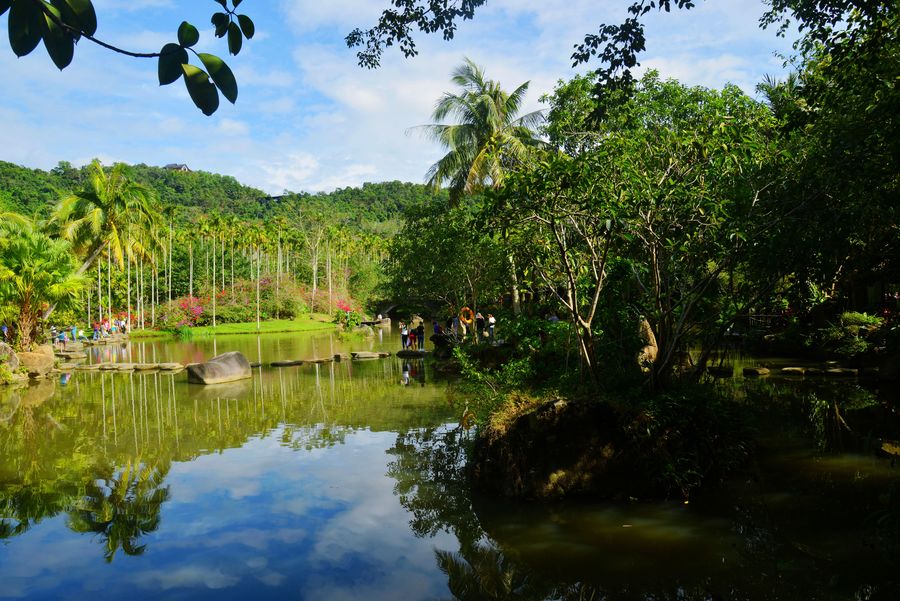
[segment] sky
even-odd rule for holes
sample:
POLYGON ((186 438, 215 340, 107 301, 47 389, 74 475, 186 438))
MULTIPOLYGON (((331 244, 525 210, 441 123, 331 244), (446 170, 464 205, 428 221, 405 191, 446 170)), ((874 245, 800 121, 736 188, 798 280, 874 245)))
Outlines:
MULTIPOLYGON (((388 180, 423 182, 427 168, 441 156, 443 149, 420 135, 415 126, 429 123, 434 104, 443 92, 451 90, 450 73, 468 56, 508 90, 530 80, 525 111, 542 109, 539 97, 590 66, 572 69, 571 48, 602 23, 621 23, 630 0, 489 0, 472 21, 460 23, 456 38, 448 43, 439 36, 416 35, 419 56, 407 59, 395 48, 388 49, 378 70, 359 68, 355 52, 345 47, 344 36, 355 27, 372 26, 389 0, 244 0, 239 9, 255 20, 256 34, 236 57, 228 56, 225 41, 215 38, 209 19, 219 6, 212 0, 93 0, 98 14, 97 38, 132 51, 152 52, 175 40, 179 24, 185 19, 201 29, 198 51, 220 55, 235 72, 240 93, 235 106, 224 100, 212 118, 195 108, 181 82, 160 88, 154 59, 125 58, 83 40, 77 47, 73 63, 63 71, 56 70, 42 45, 26 57, 16 58, 5 39, 0 44, 0 67, 4 83, 0 101, 0 160, 46 170, 65 160, 79 166, 97 157, 104 163, 187 164, 190 168, 233 176, 243 183, 276 194, 286 190, 316 192, 388 180)), ((751 95, 765 75, 784 76, 782 55, 790 53, 790 41, 757 26, 765 7, 762 0, 700 0, 695 10, 647 15, 647 47, 638 70, 657 69, 663 77, 716 89, 733 82, 751 95)))

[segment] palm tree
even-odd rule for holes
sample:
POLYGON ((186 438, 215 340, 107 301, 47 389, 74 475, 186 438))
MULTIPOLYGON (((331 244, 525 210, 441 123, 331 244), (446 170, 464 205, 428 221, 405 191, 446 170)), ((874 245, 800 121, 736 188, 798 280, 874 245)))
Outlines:
MULTIPOLYGON (((536 135, 535 129, 544 118, 539 110, 518 117, 530 82, 524 82, 510 94, 502 89, 499 82, 486 79, 482 68, 466 57, 463 64, 454 71, 451 81, 461 89, 459 93, 445 93, 438 102, 431 117, 437 122, 454 116, 456 124, 437 123, 421 126, 428 136, 442 145, 448 152, 430 168, 427 174, 429 185, 438 188, 446 182, 449 189, 451 206, 457 206, 462 196, 474 193, 485 187, 499 187, 510 168, 524 160, 530 150, 542 144, 536 135)), ((513 256, 509 254, 514 312, 519 313, 518 277, 513 256)))
POLYGON ((85 496, 77 508, 70 512, 68 526, 75 532, 98 534, 105 543, 104 558, 109 563, 113 561, 115 554, 120 547, 127 555, 142 555, 147 545, 138 544, 142 536, 155 531, 159 527, 162 504, 169 499, 169 486, 162 486, 170 466, 166 461, 159 467, 145 464, 138 458, 134 462, 128 461, 124 468, 108 477, 89 482, 85 488, 85 496))
POLYGON ((0 309, 6 309, 15 314, 17 339, 22 348, 29 349, 41 330, 41 318, 44 305, 74 300, 87 282, 87 278, 76 272, 69 243, 63 240, 55 240, 38 230, 26 218, 15 223, 7 222, 0 237, 0 309))
MULTIPOLYGON (((108 253, 109 261, 123 268, 126 255, 148 256, 143 240, 150 239, 148 234, 155 219, 152 204, 155 196, 152 190, 129 179, 126 173, 126 165, 117 162, 108 172, 96 159, 88 168, 88 183, 83 189, 61 200, 50 221, 50 227, 57 230, 61 237, 71 242, 72 248, 83 260, 77 272, 78 276, 87 271, 104 252, 108 253)), ((52 305, 44 316, 48 317, 56 307, 52 305)))
POLYGON ((457 122, 453 124, 434 123, 419 127, 431 138, 440 143, 448 152, 430 168, 427 174, 428 183, 437 189, 447 182, 454 207, 463 195, 470 194, 483 188, 499 186, 510 167, 524 159, 530 149, 540 145, 535 129, 543 119, 541 111, 535 111, 518 117, 530 82, 523 83, 511 93, 504 91, 498 82, 486 79, 483 69, 468 58, 453 73, 451 81, 461 89, 459 93, 445 93, 437 103, 432 118, 437 122, 452 116, 457 122))

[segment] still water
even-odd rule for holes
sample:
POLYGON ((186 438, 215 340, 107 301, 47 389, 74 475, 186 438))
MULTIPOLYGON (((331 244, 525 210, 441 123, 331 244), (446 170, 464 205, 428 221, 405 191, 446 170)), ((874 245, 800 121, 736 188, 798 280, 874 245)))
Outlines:
MULTIPOLYGON (((890 461, 856 445, 836 445, 831 407, 844 407, 839 419, 854 428, 854 440, 896 419, 895 407, 851 382, 828 383, 827 388, 783 396, 792 382, 755 383, 753 411, 769 412, 773 426, 760 434, 759 464, 749 477, 730 483, 720 494, 691 503, 617 503, 514 504, 471 496, 463 480, 464 447, 472 435, 456 426, 462 408, 454 404, 450 386, 423 363, 389 360, 256 369, 252 380, 216 387, 189 386, 184 375, 79 373, 18 391, 0 390, 0 597, 39 599, 535 599, 897 599, 898 470, 890 461)), ((329 334, 237 336, 191 342, 155 342, 100 349, 91 361, 195 361, 238 349, 254 361, 315 358, 353 350, 396 350, 393 338, 346 342, 329 334)))

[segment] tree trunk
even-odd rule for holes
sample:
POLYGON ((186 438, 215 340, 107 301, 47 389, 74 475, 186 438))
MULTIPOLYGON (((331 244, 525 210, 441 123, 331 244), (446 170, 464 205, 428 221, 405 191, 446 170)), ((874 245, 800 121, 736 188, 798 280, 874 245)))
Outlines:
POLYGON ((213 236, 213 244, 212 253, 213 257, 212 266, 212 284, 211 288, 212 298, 212 327, 216 328, 216 301, 217 291, 216 268, 216 261, 215 248, 216 238, 213 236))
POLYGON ((194 263, 193 250, 192 239, 189 243, 189 296, 193 298, 193 287, 194 263))
MULTIPOLYGON (((257 246, 257 266, 256 299, 256 308, 257 328, 258 332, 260 328, 260 280, 261 276, 260 269, 261 263, 260 250, 257 246)), ((252 270, 252 263, 251 268, 252 270)))
POLYGON ((517 315, 521 314, 520 296, 516 264, 513 256, 509 254, 508 258, 510 265, 510 274, 512 286, 511 291, 512 302, 514 314, 517 315))

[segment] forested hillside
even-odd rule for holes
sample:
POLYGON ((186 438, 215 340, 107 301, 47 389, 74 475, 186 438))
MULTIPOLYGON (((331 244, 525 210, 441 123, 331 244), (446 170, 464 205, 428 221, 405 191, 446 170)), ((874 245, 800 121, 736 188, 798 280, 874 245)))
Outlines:
MULTIPOLYGON (((343 188, 330 193, 289 193, 273 197, 258 189, 241 184, 234 177, 199 171, 187 172, 139 164, 129 167, 130 177, 135 181, 150 186, 156 193, 162 206, 185 208, 190 219, 211 212, 246 218, 262 218, 274 215, 286 204, 329 221, 382 230, 376 224, 395 221, 407 207, 431 196, 425 185, 402 182, 366 183, 360 188, 343 188)), ((0 210, 46 217, 60 198, 81 187, 85 180, 85 167, 77 168, 63 161, 49 171, 27 168, 0 160, 0 210)))

